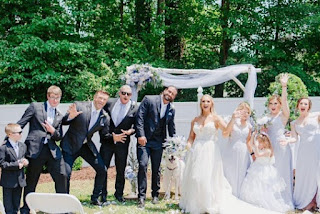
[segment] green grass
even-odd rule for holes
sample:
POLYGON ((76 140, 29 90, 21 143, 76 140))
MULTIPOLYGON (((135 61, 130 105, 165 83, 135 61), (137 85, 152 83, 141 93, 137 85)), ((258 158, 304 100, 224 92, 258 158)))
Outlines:
MULTIPOLYGON (((141 209, 137 208, 137 201, 128 200, 124 203, 120 203, 116 201, 113 195, 114 191, 114 180, 108 179, 108 188, 109 192, 108 197, 108 201, 112 203, 108 206, 101 207, 97 206, 90 205, 90 196, 92 192, 93 188, 93 180, 75 180, 71 181, 71 190, 70 194, 75 195, 81 202, 83 206, 86 213, 92 214, 114 213, 119 214, 133 214, 156 213, 160 213, 177 214, 182 213, 179 208, 177 201, 171 200, 160 200, 159 204, 155 205, 151 203, 151 198, 147 198, 145 208, 141 209)), ((48 183, 38 184, 36 191, 39 192, 54 192, 54 185, 53 181, 48 183)), ((125 188, 125 195, 129 193, 130 184, 126 183, 125 188)), ((148 183, 148 189, 147 196, 151 196, 150 189, 150 180, 148 183)), ((0 197, 2 201, 2 188, 0 188, 0 197)), ((290 214, 299 213, 303 212, 290 212, 290 214)), ((159 192, 163 192, 162 188, 159 192)))

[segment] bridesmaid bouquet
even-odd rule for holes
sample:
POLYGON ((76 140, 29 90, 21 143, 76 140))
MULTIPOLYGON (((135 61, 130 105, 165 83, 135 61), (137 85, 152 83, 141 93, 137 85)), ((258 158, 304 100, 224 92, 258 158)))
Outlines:
POLYGON ((258 132, 267 132, 268 127, 273 124, 272 123, 271 120, 273 119, 267 116, 263 116, 265 117, 260 118, 255 121, 255 127, 258 132))

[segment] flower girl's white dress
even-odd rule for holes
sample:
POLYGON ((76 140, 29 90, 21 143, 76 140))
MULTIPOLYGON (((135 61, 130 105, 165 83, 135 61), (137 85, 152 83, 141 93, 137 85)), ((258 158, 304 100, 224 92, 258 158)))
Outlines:
POLYGON ((274 162, 274 156, 270 157, 271 151, 270 149, 266 149, 262 150, 254 149, 255 153, 259 153, 260 157, 257 157, 255 161, 251 165, 247 172, 246 177, 242 185, 240 195, 240 199, 241 199, 247 202, 266 209, 275 211, 280 212, 284 212, 292 210, 292 205, 286 203, 282 196, 282 192, 285 190, 286 184, 283 178, 279 174, 276 168, 273 166, 274 162))
POLYGON ((224 175, 221 155, 219 147, 216 141, 217 131, 214 122, 209 122, 203 126, 196 123, 194 125, 193 130, 196 135, 194 142, 186 157, 186 165, 182 180, 182 193, 179 205, 186 212, 193 214, 207 213, 232 214, 238 213, 255 214, 263 214, 274 213, 274 212, 257 207, 242 201, 233 196, 230 184, 229 184, 224 175))

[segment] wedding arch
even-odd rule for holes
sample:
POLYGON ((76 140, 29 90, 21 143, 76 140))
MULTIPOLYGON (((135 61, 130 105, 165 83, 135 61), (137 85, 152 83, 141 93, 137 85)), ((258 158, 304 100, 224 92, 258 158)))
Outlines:
POLYGON ((161 68, 156 68, 146 64, 134 64, 127 67, 127 72, 124 77, 125 82, 133 88, 133 100, 137 100, 137 96, 139 91, 146 83, 151 81, 155 84, 159 84, 161 79, 163 87, 172 85, 180 89, 193 88, 198 88, 198 92, 202 93, 202 87, 207 87, 217 85, 225 82, 231 80, 235 81, 238 86, 244 91, 244 101, 248 102, 252 108, 253 106, 254 95, 257 84, 257 72, 261 72, 261 69, 256 68, 251 64, 245 64, 233 65, 221 68, 211 70, 207 69, 183 69, 161 68), (236 77, 242 73, 248 73, 248 78, 245 87, 236 77))

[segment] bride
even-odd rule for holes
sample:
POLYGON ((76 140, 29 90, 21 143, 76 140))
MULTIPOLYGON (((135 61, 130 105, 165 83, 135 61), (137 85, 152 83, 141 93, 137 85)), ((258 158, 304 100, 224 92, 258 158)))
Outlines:
POLYGON ((222 118, 215 113, 213 98, 209 95, 205 95, 200 99, 201 115, 192 120, 190 133, 187 146, 189 150, 186 160, 186 167, 183 175, 182 186, 182 192, 179 205, 184 211, 192 214, 205 213, 220 213, 224 214, 243 213, 261 214, 268 213, 274 213, 239 200, 232 195, 232 190, 230 185, 223 174, 223 168, 221 155, 219 147, 217 143, 217 135, 218 129, 224 130, 226 125, 222 118))

